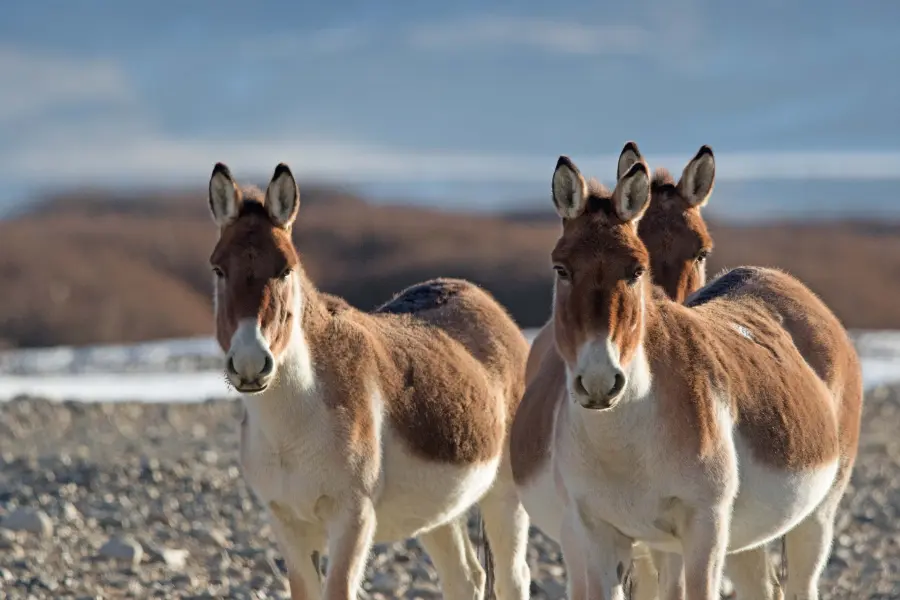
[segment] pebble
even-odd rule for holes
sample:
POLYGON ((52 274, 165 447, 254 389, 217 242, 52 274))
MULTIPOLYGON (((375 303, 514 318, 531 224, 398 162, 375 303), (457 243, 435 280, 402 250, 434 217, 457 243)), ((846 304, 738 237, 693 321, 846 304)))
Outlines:
MULTIPOLYGON (((238 465, 239 402, 222 400, 194 404, 100 405, 21 399, 0 404, 0 459, 3 463, 0 508, 8 518, 19 510, 46 513, 53 528, 50 537, 0 527, 0 597, 11 600, 54 598, 199 598, 288 599, 282 555, 274 541, 265 512, 245 483, 238 465), (105 555, 112 540, 127 547, 118 558, 105 555), (7 428, 17 430, 17 437, 2 435, 7 428)), ((899 598, 900 572, 889 567, 900 563, 900 386, 886 387, 881 396, 867 396, 859 459, 839 513, 834 548, 820 587, 823 600, 899 598)), ((417 540, 375 546, 367 566, 364 598, 375 600, 435 599, 443 597, 435 570, 417 540)), ((557 545, 537 530, 531 531, 528 555, 532 568, 531 597, 537 600, 557 600, 564 597, 566 574, 557 545)))
POLYGON ((220 530, 216 529, 200 528, 196 533, 199 540, 203 543, 219 548, 226 548, 230 547, 230 542, 229 542, 226 534, 220 530))
POLYGON ((139 564, 143 556, 143 549, 140 543, 129 536, 112 538, 105 543, 99 550, 100 556, 125 562, 135 566, 139 564))
POLYGON ((52 536, 53 532, 53 523, 49 516, 42 510, 36 510, 28 508, 18 508, 5 517, 0 524, 4 528, 13 531, 23 531, 36 534, 41 537, 48 538, 52 536))
POLYGON ((166 566, 172 569, 183 569, 189 556, 189 551, 184 549, 167 548, 162 550, 161 553, 162 560, 166 566))

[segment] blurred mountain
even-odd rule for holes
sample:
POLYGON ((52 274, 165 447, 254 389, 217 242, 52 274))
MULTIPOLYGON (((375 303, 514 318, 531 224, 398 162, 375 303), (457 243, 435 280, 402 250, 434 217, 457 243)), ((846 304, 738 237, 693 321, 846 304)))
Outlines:
MULTIPOLYGON (((0 346, 36 346, 135 341, 178 336, 205 335, 212 333, 211 277, 207 260, 216 236, 203 193, 147 192, 138 196, 87 191, 50 197, 0 226, 0 346)), ((294 238, 308 272, 321 289, 341 295, 357 307, 371 309, 405 286, 437 275, 469 278, 493 292, 523 327, 539 326, 548 317, 551 298, 549 254, 558 233, 558 224, 549 206, 543 211, 503 215, 472 214, 373 202, 347 192, 322 186, 305 188, 294 238)), ((792 223, 738 226, 713 221, 711 231, 717 245, 710 261, 711 274, 722 268, 748 264, 781 266, 802 279, 824 298, 848 327, 900 329, 900 225, 865 222, 792 223)))

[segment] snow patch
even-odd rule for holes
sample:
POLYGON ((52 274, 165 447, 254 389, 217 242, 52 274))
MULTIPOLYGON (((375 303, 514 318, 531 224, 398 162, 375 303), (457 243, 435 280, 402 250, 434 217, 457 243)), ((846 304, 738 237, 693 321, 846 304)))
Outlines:
MULTIPOLYGON (((214 339, 205 337, 167 340, 130 345, 115 345, 30 349, 0 352, 0 401, 24 395, 55 399, 104 402, 129 401, 154 402, 180 402, 203 401, 210 398, 237 397, 237 393, 228 386, 221 370, 222 352, 214 339)), ((900 382, 900 331, 851 331, 861 359, 866 389, 884 384, 900 382)), ((523 331, 530 344, 538 333, 537 328, 523 331)))

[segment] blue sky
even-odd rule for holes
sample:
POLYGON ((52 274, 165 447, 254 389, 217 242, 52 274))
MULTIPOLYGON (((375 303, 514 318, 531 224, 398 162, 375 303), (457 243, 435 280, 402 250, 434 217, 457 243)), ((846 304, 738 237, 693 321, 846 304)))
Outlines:
POLYGON ((184 185, 204 187, 214 161, 225 160, 239 177, 264 179, 279 160, 287 161, 302 178, 342 182, 376 193, 457 206, 493 209, 528 199, 545 200, 556 156, 569 153, 586 172, 608 180, 623 142, 636 139, 652 165, 678 171, 702 143, 716 150, 722 205, 752 216, 769 205, 749 203, 764 195, 776 211, 799 193, 802 206, 844 206, 850 193, 859 207, 900 212, 887 197, 900 170, 900 4, 886 0, 859 5, 833 1, 726 3, 710 1, 552 2, 491 3, 355 2, 310 3, 208 1, 139 3, 38 1, 9 3, 0 22, 0 178, 7 191, 0 203, 18 202, 45 189, 78 185, 184 185))

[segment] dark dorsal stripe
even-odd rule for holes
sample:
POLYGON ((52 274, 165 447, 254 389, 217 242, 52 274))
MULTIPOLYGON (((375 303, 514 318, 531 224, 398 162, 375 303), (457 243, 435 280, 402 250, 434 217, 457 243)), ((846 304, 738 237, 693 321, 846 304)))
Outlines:
POLYGON ((464 289, 458 282, 438 279, 415 285, 401 292, 390 301, 378 308, 373 312, 392 314, 412 314, 437 308, 445 304, 464 289))
POLYGON ((710 282, 705 286, 701 288, 687 298, 684 304, 689 307, 696 307, 721 297, 728 295, 735 290, 741 287, 755 277, 757 273, 755 269, 747 267, 739 267, 729 271, 710 282))

